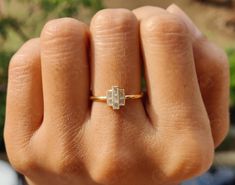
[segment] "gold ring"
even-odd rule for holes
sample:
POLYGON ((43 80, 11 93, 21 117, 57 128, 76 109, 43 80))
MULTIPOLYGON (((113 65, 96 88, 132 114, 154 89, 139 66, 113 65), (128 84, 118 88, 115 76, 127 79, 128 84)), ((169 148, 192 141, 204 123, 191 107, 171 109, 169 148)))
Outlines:
POLYGON ((125 95, 125 90, 120 88, 117 86, 112 86, 112 89, 111 89, 106 92, 106 96, 92 96, 89 98, 93 101, 95 101, 106 102, 108 106, 110 106, 115 110, 121 109, 120 108, 120 106, 125 106, 125 101, 129 99, 139 99, 143 97, 143 93, 134 95, 125 95))

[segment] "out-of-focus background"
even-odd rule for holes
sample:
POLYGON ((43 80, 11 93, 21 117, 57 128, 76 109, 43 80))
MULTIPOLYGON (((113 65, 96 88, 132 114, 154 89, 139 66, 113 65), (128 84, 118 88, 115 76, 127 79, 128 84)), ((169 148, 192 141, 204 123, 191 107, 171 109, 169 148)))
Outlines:
POLYGON ((2 135, 3 131, 5 115, 5 103, 7 84, 7 71, 10 58, 15 51, 27 40, 33 37, 38 37, 43 26, 48 20, 55 18, 67 16, 77 18, 89 24, 90 19, 94 13, 103 8, 124 8, 133 9, 140 6, 149 5, 159 6, 164 8, 168 7, 171 3, 175 3, 181 7, 186 12, 209 39, 216 43, 226 51, 229 58, 231 73, 230 89, 231 93, 230 109, 231 113, 231 129, 225 141, 217 150, 214 164, 221 166, 229 166, 235 169, 235 123, 235 95, 235 0, 0 0, 0 159, 7 160, 5 153, 4 143, 2 135))

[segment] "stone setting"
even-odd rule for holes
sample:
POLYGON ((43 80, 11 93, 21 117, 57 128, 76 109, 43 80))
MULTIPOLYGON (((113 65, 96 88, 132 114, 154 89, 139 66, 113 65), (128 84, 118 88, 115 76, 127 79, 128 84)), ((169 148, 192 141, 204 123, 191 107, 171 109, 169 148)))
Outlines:
POLYGON ((107 99, 107 104, 113 108, 115 110, 121 109, 120 108, 120 106, 124 106, 125 104, 125 93, 124 89, 121 89, 117 86, 112 86, 112 89, 107 91, 106 95, 107 99))

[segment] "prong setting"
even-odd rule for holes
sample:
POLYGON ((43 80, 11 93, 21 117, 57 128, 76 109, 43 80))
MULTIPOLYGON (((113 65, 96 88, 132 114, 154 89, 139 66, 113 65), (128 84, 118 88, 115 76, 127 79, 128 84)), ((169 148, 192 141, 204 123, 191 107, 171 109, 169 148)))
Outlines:
POLYGON ((107 101, 108 106, 110 106, 115 110, 121 109, 120 108, 120 107, 125 105, 125 93, 124 89, 121 89, 117 86, 112 86, 112 89, 107 91, 106 95, 107 101))

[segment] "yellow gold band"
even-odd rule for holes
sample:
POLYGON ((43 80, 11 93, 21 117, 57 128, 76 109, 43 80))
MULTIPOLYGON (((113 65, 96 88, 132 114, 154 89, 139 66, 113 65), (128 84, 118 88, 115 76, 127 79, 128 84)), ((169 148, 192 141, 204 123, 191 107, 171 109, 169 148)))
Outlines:
MULTIPOLYGON (((107 100, 107 96, 92 96, 91 95, 90 100, 95 101, 106 102, 107 100)), ((141 94, 131 95, 125 95, 125 98, 126 100, 131 99, 139 99, 143 97, 144 93, 142 92, 141 94)))
POLYGON ((120 108, 120 106, 125 106, 125 101, 129 99, 138 99, 142 98, 144 94, 143 93, 139 94, 131 95, 125 95, 125 90, 120 88, 117 86, 112 86, 112 89, 111 89, 106 92, 106 96, 91 96, 90 99, 91 100, 93 101, 106 102, 108 106, 110 106, 115 110, 121 109, 120 108))

